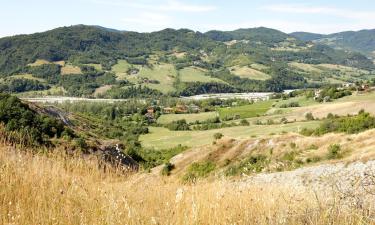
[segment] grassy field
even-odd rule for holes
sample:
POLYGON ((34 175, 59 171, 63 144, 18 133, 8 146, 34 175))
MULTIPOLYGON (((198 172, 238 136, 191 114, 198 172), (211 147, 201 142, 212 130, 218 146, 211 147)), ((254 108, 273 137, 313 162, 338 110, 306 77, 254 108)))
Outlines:
POLYGON ((271 78, 271 76, 255 69, 251 68, 247 66, 242 67, 236 66, 231 68, 231 73, 237 76, 242 78, 246 78, 256 80, 266 80, 271 78))
POLYGON ((248 105, 236 107, 224 108, 219 108, 218 110, 220 117, 221 118, 238 116, 241 118, 248 118, 260 116, 266 113, 272 106, 274 102, 275 101, 269 100, 271 101, 264 101, 252 104, 253 105, 248 105))
POLYGON ((213 134, 218 133, 222 133, 224 136, 239 139, 249 138, 253 136, 267 135, 274 134, 279 134, 283 132, 299 132, 303 128, 313 128, 319 125, 319 121, 314 121, 310 122, 300 122, 278 125, 256 125, 233 127, 204 131, 171 131, 165 128, 155 127, 150 127, 150 133, 140 137, 141 145, 147 148, 164 149, 174 147, 180 144, 185 146, 194 147, 206 145, 212 143, 214 140, 213 134))
POLYGON ((296 97, 285 100, 280 100, 276 102, 275 101, 274 107, 278 108, 279 107, 284 104, 288 104, 292 102, 298 102, 301 107, 313 105, 318 104, 320 104, 312 98, 307 98, 304 96, 300 96, 302 97, 296 97))
POLYGON ((102 65, 100 64, 83 64, 85 65, 94 67, 97 71, 102 71, 103 69, 102 70, 102 65))
POLYGON ((125 60, 118 60, 117 64, 112 67, 112 71, 116 73, 117 74, 125 74, 130 67, 130 64, 125 60))
POLYGON ((202 83, 215 82, 223 83, 225 82, 219 79, 210 77, 211 76, 206 75, 206 72, 202 69, 201 69, 194 67, 187 67, 189 68, 185 68, 179 71, 180 77, 181 82, 204 82, 202 83))
POLYGON ((151 58, 149 63, 154 63, 156 64, 152 64, 152 67, 132 65, 140 71, 136 74, 129 75, 126 73, 131 66, 126 60, 119 60, 117 64, 112 67, 112 71, 116 73, 117 79, 122 80, 126 79, 131 82, 141 84, 148 87, 153 89, 158 90, 164 93, 168 93, 175 90, 173 84, 177 76, 177 72, 172 64, 157 64, 151 58), (156 81, 159 83, 153 83, 145 81, 145 79, 151 80, 156 81))
POLYGON ((293 62, 289 64, 291 66, 297 69, 302 70, 308 72, 322 73, 323 71, 319 68, 316 67, 316 65, 301 63, 293 62))
POLYGON ((176 78, 177 74, 177 72, 172 64, 161 64, 159 65, 154 65, 153 68, 145 67, 141 67, 139 68, 140 70, 137 76, 141 78, 146 78, 150 80, 155 80, 159 82, 158 84, 147 83, 145 84, 144 85, 150 88, 158 90, 164 93, 168 93, 173 91, 176 89, 172 86, 176 78))
POLYGON ((256 70, 262 71, 260 70, 265 70, 269 69, 269 67, 261 64, 253 63, 255 64, 251 64, 250 67, 256 70))
POLYGON ((162 115, 158 118, 157 122, 160 124, 166 124, 170 123, 174 121, 185 119, 188 123, 198 121, 204 121, 210 119, 212 119, 218 116, 218 113, 216 112, 204 112, 206 113, 188 114, 170 114, 162 115))

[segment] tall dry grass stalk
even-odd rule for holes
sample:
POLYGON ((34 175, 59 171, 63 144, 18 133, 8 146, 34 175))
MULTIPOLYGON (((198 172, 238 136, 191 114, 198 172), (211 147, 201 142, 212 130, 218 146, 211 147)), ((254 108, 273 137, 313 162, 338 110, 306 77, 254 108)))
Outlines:
POLYGON ((53 153, 49 155, 37 155, 0 147, 0 224, 19 224, 23 225, 34 224, 181 224, 362 224, 371 223, 369 218, 372 212, 356 207, 344 207, 338 203, 335 195, 323 198, 307 192, 286 187, 279 187, 243 185, 235 182, 225 181, 204 182, 189 186, 183 186, 177 181, 159 177, 158 175, 146 174, 124 176, 110 170, 104 172, 98 168, 97 163, 94 159, 84 159, 77 157, 69 157, 63 154, 53 153))

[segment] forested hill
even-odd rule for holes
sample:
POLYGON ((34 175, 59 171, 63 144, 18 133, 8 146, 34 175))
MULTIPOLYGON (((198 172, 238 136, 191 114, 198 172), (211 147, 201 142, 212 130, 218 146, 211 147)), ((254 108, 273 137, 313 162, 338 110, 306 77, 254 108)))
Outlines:
POLYGON ((178 95, 188 95, 215 92, 268 91, 279 91, 283 89, 322 85, 333 80, 342 79, 336 82, 353 81, 367 79, 369 72, 375 68, 373 62, 359 53, 337 50, 323 44, 307 42, 273 29, 263 28, 241 29, 229 32, 213 31, 202 33, 184 29, 176 30, 170 29, 149 33, 141 33, 115 30, 97 26, 76 25, 34 34, 0 38, 0 91, 14 93, 36 91, 40 94, 58 94, 95 97, 100 96, 120 98, 165 94, 178 95), (356 76, 348 76, 347 71, 343 71, 341 66, 356 72, 356 76), (318 67, 319 73, 311 73, 309 67, 318 67), (335 72, 333 77, 332 72, 333 67, 335 72))
POLYGON ((349 31, 337 33, 326 35, 309 33, 305 32, 300 32, 292 33, 291 35, 302 40, 307 41, 314 41, 312 42, 328 45, 334 48, 360 52, 367 55, 374 57, 375 55, 374 50, 375 52, 375 29, 371 30, 363 30, 355 32, 356 31, 349 31))

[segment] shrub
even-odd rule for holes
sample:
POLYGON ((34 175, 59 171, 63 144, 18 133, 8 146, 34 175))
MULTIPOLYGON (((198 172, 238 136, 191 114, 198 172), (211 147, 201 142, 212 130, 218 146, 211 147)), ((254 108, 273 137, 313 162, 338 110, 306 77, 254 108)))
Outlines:
POLYGON ((291 102, 287 104, 286 103, 281 105, 280 108, 289 108, 296 107, 300 107, 300 104, 297 102, 291 102))
POLYGON ((306 159, 306 163, 315 163, 321 161, 321 158, 318 156, 313 156, 312 158, 308 158, 306 159))
POLYGON ((240 122, 240 125, 243 126, 249 126, 250 124, 246 119, 242 119, 240 122))
POLYGON ((214 135, 214 139, 217 140, 221 139, 224 135, 221 133, 215 133, 214 135))
POLYGON ((287 118, 283 117, 280 121, 280 123, 285 124, 289 123, 288 122, 287 118))
POLYGON ((166 163, 161 171, 161 174, 164 176, 169 176, 171 171, 175 168, 175 165, 168 162, 169 163, 166 163))
POLYGON ((311 121, 315 119, 312 113, 310 112, 305 115, 306 120, 311 121))
POLYGON ((216 167, 216 166, 213 162, 209 161, 204 161, 206 162, 195 163, 191 164, 188 169, 187 173, 183 176, 183 181, 188 182, 195 182, 198 178, 207 177, 216 167))
POLYGON ((328 151, 327 158, 330 159, 338 159, 342 157, 341 150, 341 146, 338 144, 334 144, 329 146, 328 151))
POLYGON ((240 162, 239 164, 228 167, 226 171, 223 173, 227 176, 234 176, 240 174, 247 174, 261 172, 269 163, 267 156, 263 155, 254 155, 256 156, 251 156, 248 158, 240 162))
POLYGON ((174 121, 166 126, 169 129, 173 131, 185 131, 190 130, 189 123, 188 125, 185 119, 182 120, 174 121))

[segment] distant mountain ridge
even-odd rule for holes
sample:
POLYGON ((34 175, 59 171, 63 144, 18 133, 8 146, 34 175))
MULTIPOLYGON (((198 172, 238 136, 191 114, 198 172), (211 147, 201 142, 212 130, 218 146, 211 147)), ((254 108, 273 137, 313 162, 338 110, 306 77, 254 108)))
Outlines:
POLYGON ((299 32, 291 33, 290 35, 301 40, 306 41, 313 41, 313 42, 327 45, 337 49, 341 49, 360 52, 369 56, 375 57, 375 28, 370 30, 350 31, 341 32, 327 35, 319 34, 304 32, 299 32))

